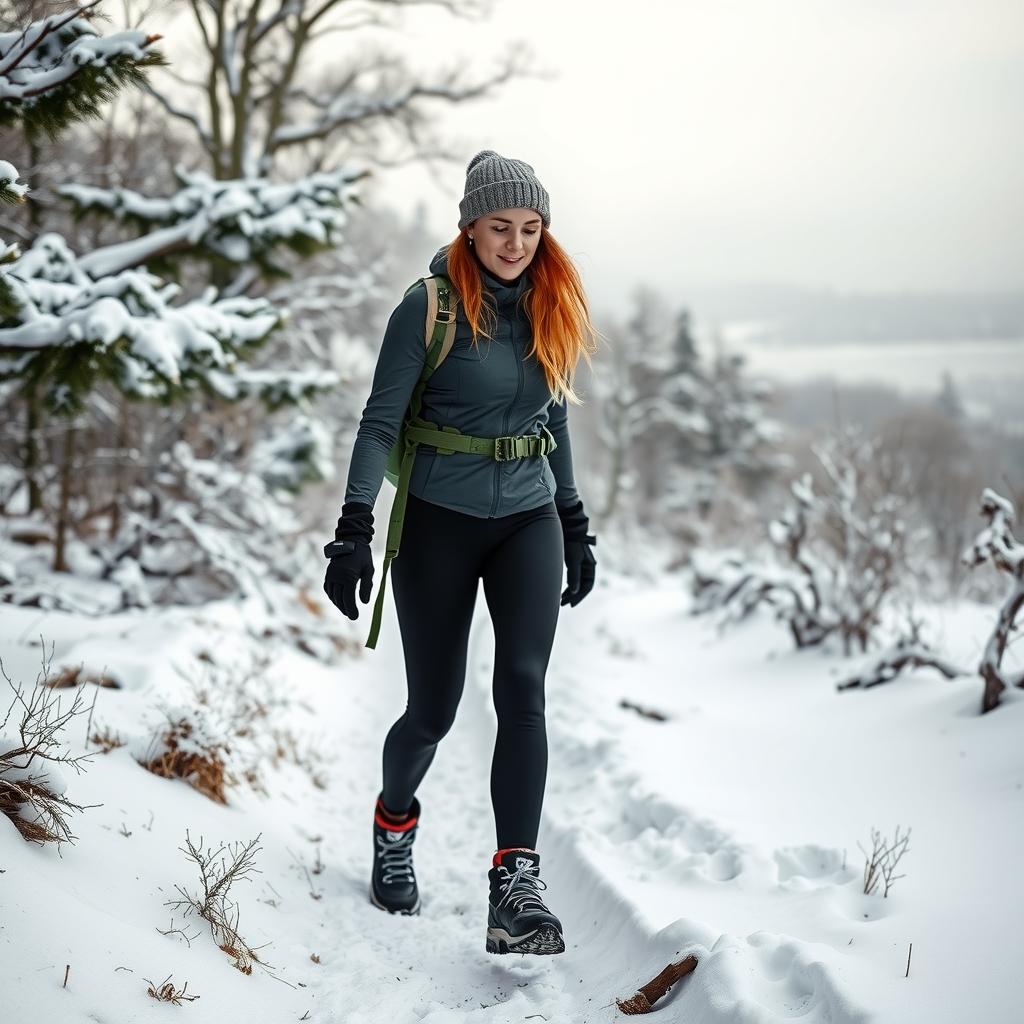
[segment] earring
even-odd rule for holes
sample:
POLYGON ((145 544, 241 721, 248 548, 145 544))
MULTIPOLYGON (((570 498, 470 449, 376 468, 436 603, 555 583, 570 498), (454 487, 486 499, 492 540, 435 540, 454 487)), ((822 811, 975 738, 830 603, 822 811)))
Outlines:
POLYGON ((467 236, 468 238, 468 242, 469 246, 473 246, 473 237, 471 236, 467 236))

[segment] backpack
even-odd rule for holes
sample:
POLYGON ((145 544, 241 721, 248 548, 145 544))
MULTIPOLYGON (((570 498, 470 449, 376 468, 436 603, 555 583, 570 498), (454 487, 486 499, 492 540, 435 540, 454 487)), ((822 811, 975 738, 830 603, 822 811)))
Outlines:
POLYGON ((452 349, 455 336, 458 294, 448 277, 437 275, 419 280, 407 290, 406 296, 422 282, 427 291, 427 311, 425 321, 426 358, 418 383, 414 389, 396 441, 388 456, 384 476, 397 488, 388 524, 385 558, 366 648, 375 648, 380 629, 388 568, 399 551, 411 475, 419 444, 428 444, 442 454, 451 454, 456 451, 481 455, 503 461, 550 453, 557 445, 549 431, 536 435, 494 438, 478 438, 463 434, 455 428, 436 424, 421 418, 422 396, 429 379, 452 349))

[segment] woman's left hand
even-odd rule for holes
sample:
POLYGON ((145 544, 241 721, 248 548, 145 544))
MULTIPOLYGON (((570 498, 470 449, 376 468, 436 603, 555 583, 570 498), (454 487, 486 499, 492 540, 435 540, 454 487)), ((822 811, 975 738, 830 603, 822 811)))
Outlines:
POLYGON ((560 606, 568 604, 573 607, 581 601, 592 590, 595 581, 596 559, 591 546, 595 542, 595 538, 591 537, 587 540, 583 541, 565 539, 564 543, 567 572, 567 586, 561 597, 560 606))
POLYGON ((567 570, 567 586, 561 596, 560 606, 568 604, 573 607, 577 604, 593 589, 596 570, 596 559, 592 549, 597 539, 588 533, 589 521, 583 510, 583 505, 580 501, 572 507, 557 509, 563 532, 565 562, 567 570))

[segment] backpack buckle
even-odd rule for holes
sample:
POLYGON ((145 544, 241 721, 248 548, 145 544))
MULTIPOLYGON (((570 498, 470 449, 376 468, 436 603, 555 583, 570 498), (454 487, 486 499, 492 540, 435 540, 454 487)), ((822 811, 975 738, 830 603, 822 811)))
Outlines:
POLYGON ((456 310, 438 309, 436 316, 437 323, 449 324, 455 322, 456 318, 456 310))
POLYGON ((515 458, 513 443, 516 438, 509 436, 495 438, 495 444, 494 457, 496 461, 508 461, 515 458))

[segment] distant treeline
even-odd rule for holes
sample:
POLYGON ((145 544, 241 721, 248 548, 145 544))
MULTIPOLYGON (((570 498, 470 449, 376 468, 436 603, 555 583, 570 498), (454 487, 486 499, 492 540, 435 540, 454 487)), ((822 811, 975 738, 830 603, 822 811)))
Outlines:
POLYGON ((750 332, 767 340, 796 343, 997 338, 1001 339, 1024 338, 1024 291, 983 293, 851 293, 768 283, 688 289, 685 297, 696 323, 723 327, 741 322, 749 325, 750 332))

